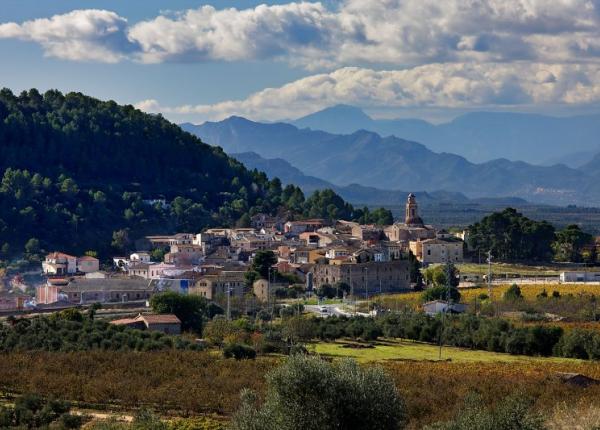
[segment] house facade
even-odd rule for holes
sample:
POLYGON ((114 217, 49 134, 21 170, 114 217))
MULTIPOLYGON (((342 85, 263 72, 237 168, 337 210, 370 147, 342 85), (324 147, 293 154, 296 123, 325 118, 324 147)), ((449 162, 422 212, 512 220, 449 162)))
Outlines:
POLYGON ((447 239, 430 239, 422 241, 416 241, 410 242, 410 250, 423 265, 433 264, 438 264, 450 262, 453 263, 459 263, 463 262, 463 243, 461 240, 454 238, 449 238, 447 239))
POLYGON ((190 294, 196 294, 211 300, 221 295, 226 295, 228 290, 231 290, 231 296, 242 297, 244 293, 245 283, 245 271, 221 271, 221 273, 201 276, 190 289, 190 294))

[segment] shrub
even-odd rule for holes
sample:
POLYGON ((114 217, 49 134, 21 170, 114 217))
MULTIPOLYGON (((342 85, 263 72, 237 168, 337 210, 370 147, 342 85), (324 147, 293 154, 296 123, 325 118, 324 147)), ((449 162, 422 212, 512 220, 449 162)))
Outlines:
POLYGON ((425 289, 421 295, 423 301, 426 302, 436 300, 445 300, 449 299, 455 302, 459 302, 461 297, 460 293, 457 288, 453 287, 448 287, 441 285, 425 289))
POLYGON ((236 343, 232 343, 234 344, 229 344, 225 346, 223 350, 223 354, 225 358, 235 358, 236 360, 247 359, 254 359, 256 356, 256 351, 251 347, 247 345, 236 343))
POLYGON ((523 298, 522 293, 520 287, 516 284, 512 284, 504 293, 503 295, 503 299, 507 301, 514 301, 519 300, 523 298))
POLYGON ((465 400, 465 404, 458 411, 454 420, 425 427, 425 430, 539 430, 545 430, 543 417, 531 412, 532 402, 528 399, 518 395, 509 396, 501 401, 496 409, 492 410, 482 407, 482 400, 480 396, 475 394, 469 394, 465 400))
POLYGON ((349 360, 329 363, 316 357, 300 355, 293 355, 288 358, 286 362, 267 375, 267 391, 264 403, 259 406, 256 394, 246 390, 242 392, 242 404, 232 421, 232 430, 266 430, 270 429, 307 430, 359 429, 364 430, 395 430, 403 428, 405 420, 405 406, 392 379, 379 367, 361 368, 356 362, 349 360))

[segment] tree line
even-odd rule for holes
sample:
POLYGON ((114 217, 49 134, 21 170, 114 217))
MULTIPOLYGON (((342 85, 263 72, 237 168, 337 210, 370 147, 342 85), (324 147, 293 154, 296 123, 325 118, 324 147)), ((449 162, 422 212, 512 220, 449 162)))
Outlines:
POLYGON ((4 352, 25 351, 60 351, 64 352, 98 350, 125 351, 150 351, 170 349, 187 350, 194 350, 201 349, 198 345, 182 337, 168 336, 160 332, 138 330, 111 324, 105 321, 95 320, 81 313, 75 309, 69 309, 47 316, 39 316, 31 318, 10 319, 7 323, 0 324, 0 351, 4 352))
POLYGON ((470 226, 468 244, 475 254, 485 255, 491 250, 495 259, 502 261, 515 261, 519 260, 545 262, 553 260, 571 262, 599 263, 593 236, 583 231, 576 225, 570 225, 558 232, 549 222, 531 220, 512 208, 508 208, 500 212, 496 212, 485 217, 480 221, 470 226))

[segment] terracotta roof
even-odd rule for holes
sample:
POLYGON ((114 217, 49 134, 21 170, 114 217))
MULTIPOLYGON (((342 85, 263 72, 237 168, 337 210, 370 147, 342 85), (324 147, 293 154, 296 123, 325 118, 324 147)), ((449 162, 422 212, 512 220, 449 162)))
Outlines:
POLYGON ((180 324, 181 322, 177 316, 173 314, 146 314, 144 315, 140 314, 135 320, 143 320, 149 324, 180 324))
POLYGON ((81 261, 83 260, 84 261, 92 260, 93 261, 97 261, 98 259, 94 257, 88 256, 84 256, 77 259, 81 261))
POLYGON ((75 258, 77 257, 73 256, 60 252, 53 252, 49 254, 48 254, 46 258, 50 259, 63 258, 75 258))
POLYGON ((119 319, 110 321, 111 324, 120 325, 128 325, 135 324, 139 322, 137 319, 133 318, 126 318, 122 319, 119 319))

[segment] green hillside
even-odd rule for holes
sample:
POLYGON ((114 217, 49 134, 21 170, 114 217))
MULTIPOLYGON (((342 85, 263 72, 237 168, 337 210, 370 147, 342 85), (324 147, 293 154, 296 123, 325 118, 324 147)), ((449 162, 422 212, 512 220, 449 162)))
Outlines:
POLYGON ((25 252, 27 256, 54 249, 77 253, 93 250, 104 256, 111 252, 127 252, 134 239, 146 234, 185 231, 195 232, 209 226, 224 225, 247 225, 250 215, 260 212, 290 211, 298 217, 305 216, 357 217, 363 215, 362 211, 356 211, 333 193, 322 193, 306 200, 300 189, 292 185, 283 188, 279 179, 269 180, 264 173, 247 170, 242 164, 226 155, 220 148, 207 145, 160 116, 146 114, 130 106, 121 106, 112 101, 102 101, 77 93, 63 94, 55 90, 41 94, 35 89, 16 95, 4 88, 0 93, 0 244, 1 259, 25 252), (164 202, 147 202, 158 198, 164 202))

